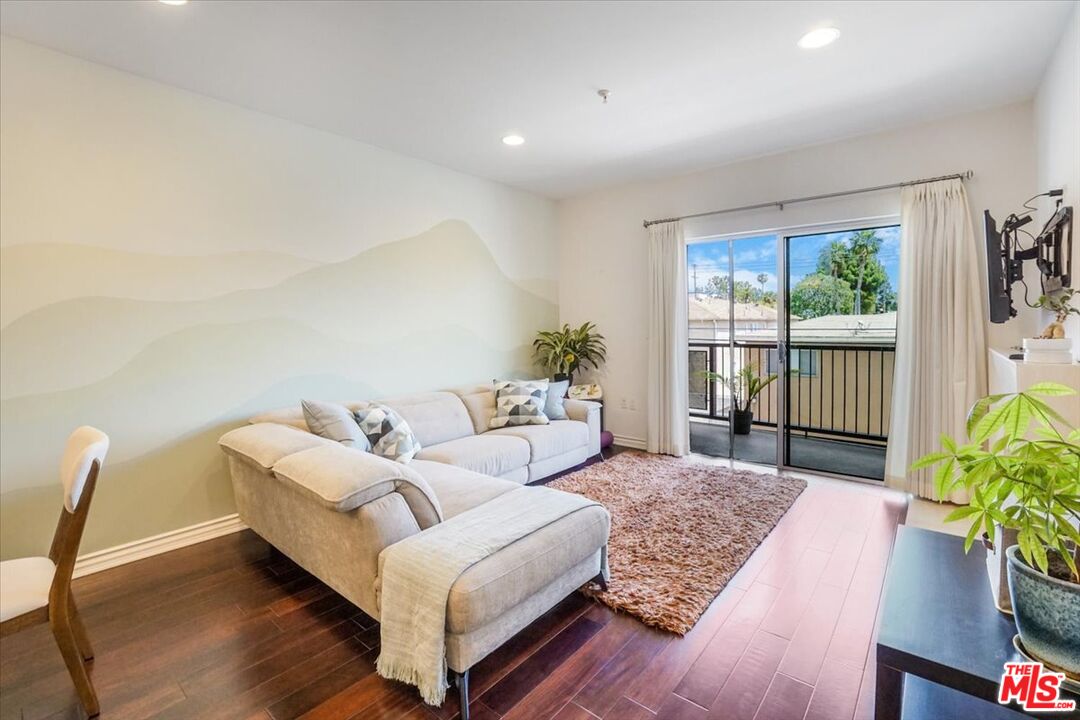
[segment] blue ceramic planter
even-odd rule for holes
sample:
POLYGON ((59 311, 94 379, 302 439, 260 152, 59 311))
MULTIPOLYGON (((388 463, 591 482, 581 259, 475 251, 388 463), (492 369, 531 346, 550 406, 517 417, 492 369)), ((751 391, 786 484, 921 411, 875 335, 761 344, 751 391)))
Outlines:
POLYGON ((1015 620, 1021 641, 1030 654, 1074 676, 1080 676, 1080 585, 1047 576, 1031 568, 1024 562, 1018 545, 1007 548, 1009 589, 1015 620))

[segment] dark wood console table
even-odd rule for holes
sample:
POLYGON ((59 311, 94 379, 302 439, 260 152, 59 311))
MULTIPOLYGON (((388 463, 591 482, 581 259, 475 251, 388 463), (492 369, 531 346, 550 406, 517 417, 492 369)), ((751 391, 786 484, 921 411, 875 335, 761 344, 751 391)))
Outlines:
MULTIPOLYGON (((1014 720, 1027 715, 1018 708, 995 703, 1004 662, 1022 660, 1011 642, 1016 632, 1012 617, 997 610, 993 603, 985 563, 985 550, 977 545, 965 556, 962 538, 900 525, 886 580, 878 626, 875 707, 875 720, 925 719, 930 720, 1014 720)), ((1040 713, 1031 717, 1080 718, 1080 710, 1073 713, 1040 713)))

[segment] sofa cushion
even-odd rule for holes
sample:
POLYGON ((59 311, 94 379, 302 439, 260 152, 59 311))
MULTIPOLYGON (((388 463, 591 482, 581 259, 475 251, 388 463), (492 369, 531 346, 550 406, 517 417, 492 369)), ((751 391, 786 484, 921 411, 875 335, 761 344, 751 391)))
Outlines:
POLYGON ((467 411, 460 398, 450 392, 429 392, 383 399, 378 402, 393 409, 404 418, 421 444, 426 447, 475 434, 467 411))
POLYGON ((365 435, 361 431, 352 411, 340 404, 306 400, 301 400, 302 411, 309 431, 321 437, 336 441, 347 447, 352 447, 362 451, 369 451, 371 446, 365 435))
POLYGON ((489 431, 488 435, 510 436, 524 440, 530 445, 530 463, 541 461, 589 445, 589 426, 582 422, 567 420, 553 422, 546 425, 534 425, 503 428, 489 431))
POLYGON ((592 505, 564 517, 509 545, 466 570, 452 586, 447 603, 447 629, 453 633, 470 632, 489 623, 542 589, 580 562, 593 555, 607 543, 611 517, 603 507, 592 505))
POLYGON ((479 505, 507 492, 520 487, 518 483, 493 477, 443 463, 423 460, 414 460, 408 467, 420 475, 432 489, 439 501, 444 518, 449 518, 479 505))
POLYGON ((421 450, 421 446, 408 423, 393 409, 379 403, 374 403, 358 411, 355 416, 361 432, 365 435, 371 447, 371 452, 381 457, 407 464, 421 450))
POLYGON ((425 448, 417 455, 417 459, 444 463, 487 475, 498 476, 528 465, 530 457, 530 450, 528 442, 518 437, 487 433, 483 435, 472 435, 425 448))
POLYGON ((476 385, 465 386, 451 390, 459 397, 465 406, 472 422, 475 434, 482 434, 490 428, 490 421, 495 415, 495 393, 492 384, 480 384, 476 385))
POLYGON ((529 478, 529 466, 524 466, 498 476, 499 479, 509 481, 519 485, 523 485, 527 483, 529 478))
POLYGON ((496 382, 494 386, 495 394, 495 414, 489 424, 491 428, 496 428, 549 423, 548 419, 544 412, 548 388, 548 380, 522 381, 512 380, 496 382))

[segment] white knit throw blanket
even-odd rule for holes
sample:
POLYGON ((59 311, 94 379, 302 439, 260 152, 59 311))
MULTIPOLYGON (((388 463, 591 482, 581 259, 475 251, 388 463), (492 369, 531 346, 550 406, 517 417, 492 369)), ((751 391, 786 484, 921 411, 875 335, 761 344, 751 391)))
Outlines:
MULTIPOLYGON (((446 608, 451 587, 461 574, 471 566, 512 543, 570 514, 598 504, 582 496, 541 487, 523 487, 511 491, 390 546, 382 551, 380 616, 381 648, 376 670, 383 677, 415 685, 426 703, 437 706, 443 702, 447 688, 445 648, 446 608)), ((606 553, 601 553, 606 565, 601 570, 607 576, 606 553)))

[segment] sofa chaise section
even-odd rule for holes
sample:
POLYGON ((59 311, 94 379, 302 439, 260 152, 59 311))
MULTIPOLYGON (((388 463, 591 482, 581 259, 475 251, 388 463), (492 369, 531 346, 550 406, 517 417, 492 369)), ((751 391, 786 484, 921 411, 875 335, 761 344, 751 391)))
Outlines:
MULTIPOLYGON (((384 549, 424 531, 438 532, 441 522, 520 489, 520 484, 440 462, 418 459, 404 465, 351 448, 290 426, 279 415, 274 422, 254 423, 229 432, 219 441, 228 458, 240 517, 251 529, 369 615, 379 620, 382 555, 384 549)), ((594 505, 561 518, 500 549, 464 570, 452 585, 447 600, 445 647, 447 666, 458 675, 461 693, 467 694, 467 670, 570 593, 600 574, 611 520, 602 506, 594 505)), ((429 438, 454 434, 413 415, 429 438)), ((520 443, 527 455, 533 446, 524 437, 500 436, 520 443)))

